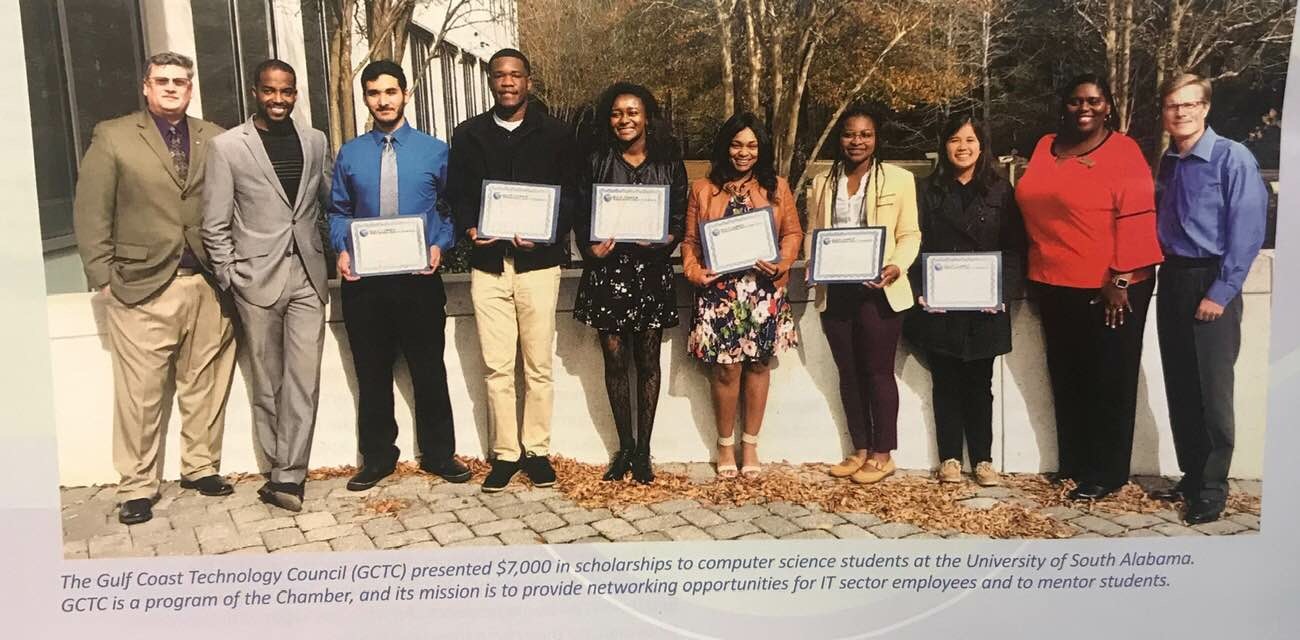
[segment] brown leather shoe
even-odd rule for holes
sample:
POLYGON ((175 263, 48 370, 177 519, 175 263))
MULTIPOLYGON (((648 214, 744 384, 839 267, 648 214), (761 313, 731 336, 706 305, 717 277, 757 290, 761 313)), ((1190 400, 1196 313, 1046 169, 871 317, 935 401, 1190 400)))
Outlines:
POLYGON ((858 471, 852 474, 849 478, 854 482, 860 484, 873 484, 881 481, 895 473, 896 467, 892 459, 885 462, 881 463, 869 458, 858 471))
POLYGON ((989 461, 982 461, 977 464, 973 474, 976 482, 979 486, 986 487, 997 486, 1001 484, 1000 477, 989 461))
POLYGON ((837 478, 846 478, 851 476, 864 466, 865 459, 860 459, 854 456, 847 456, 845 460, 838 464, 830 467, 829 472, 830 475, 837 478))
POLYGON ((943 461, 938 471, 937 476, 940 483, 962 483, 961 461, 951 458, 943 461))

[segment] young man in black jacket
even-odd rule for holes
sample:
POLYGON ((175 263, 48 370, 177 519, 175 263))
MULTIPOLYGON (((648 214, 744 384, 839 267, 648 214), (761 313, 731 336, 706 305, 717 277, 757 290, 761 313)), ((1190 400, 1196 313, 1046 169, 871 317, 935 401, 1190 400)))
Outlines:
POLYGON ((555 483, 555 473, 548 459, 553 395, 552 364, 560 268, 568 259, 568 236, 573 217, 578 155, 570 127, 528 102, 531 68, 526 56, 515 49, 502 49, 489 60, 489 80, 495 103, 492 109, 459 125, 452 135, 448 178, 449 196, 458 228, 474 242, 471 255, 471 292, 482 353, 487 369, 488 401, 493 433, 493 468, 482 486, 485 492, 501 491, 519 470, 523 470, 535 486, 547 487, 555 483), (560 186, 560 198, 556 236, 554 243, 479 238, 478 231, 483 184, 485 180, 560 186), (524 355, 525 405, 522 426, 516 419, 515 365, 516 349, 524 355))

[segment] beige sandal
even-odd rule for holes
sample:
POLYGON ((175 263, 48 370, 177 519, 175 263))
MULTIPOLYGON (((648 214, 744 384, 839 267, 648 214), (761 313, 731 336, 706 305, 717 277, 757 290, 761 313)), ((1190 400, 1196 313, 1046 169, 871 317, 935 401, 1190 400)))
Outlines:
MULTIPOLYGON (((737 466, 733 463, 724 465, 720 463, 716 465, 717 473, 717 477, 725 479, 733 479, 737 477, 738 473, 737 466)), ((735 443, 734 431, 730 436, 717 438, 719 447, 734 447, 735 443)))
MULTIPOLYGON (((745 465, 740 468, 740 474, 749 479, 757 478, 762 472, 762 465, 745 465)), ((753 435, 746 433, 742 433, 741 438, 742 443, 746 444, 757 445, 759 441, 758 435, 753 435)))

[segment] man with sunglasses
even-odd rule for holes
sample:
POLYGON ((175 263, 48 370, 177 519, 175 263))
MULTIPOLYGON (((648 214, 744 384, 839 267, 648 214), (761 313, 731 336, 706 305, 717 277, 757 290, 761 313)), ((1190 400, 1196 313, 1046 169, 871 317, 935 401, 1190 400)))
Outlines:
POLYGON ((220 126, 187 116, 195 65, 189 57, 168 51, 148 58, 142 90, 148 109, 98 124, 81 164, 74 205, 74 229, 88 282, 104 307, 107 337, 112 355, 114 384, 113 460, 121 479, 117 492, 120 499, 119 522, 130 525, 148 521, 159 494, 162 444, 174 386, 181 416, 181 487, 209 496, 229 495, 234 489, 219 476, 225 405, 235 365, 235 343, 230 306, 217 289, 200 235, 200 204, 208 142, 223 130, 220 126))
POLYGON ((1218 136, 1206 123, 1212 94, 1210 82, 1193 74, 1181 74, 1165 83, 1161 91, 1162 122, 1172 141, 1161 159, 1157 177, 1157 226, 1165 260, 1158 273, 1157 326, 1170 419, 1178 464, 1184 475, 1174 488, 1153 492, 1152 498, 1186 501, 1185 519, 1190 525, 1218 520, 1225 506, 1234 437, 1234 367, 1241 344, 1242 286, 1264 239, 1268 197, 1255 157, 1242 144, 1218 136))

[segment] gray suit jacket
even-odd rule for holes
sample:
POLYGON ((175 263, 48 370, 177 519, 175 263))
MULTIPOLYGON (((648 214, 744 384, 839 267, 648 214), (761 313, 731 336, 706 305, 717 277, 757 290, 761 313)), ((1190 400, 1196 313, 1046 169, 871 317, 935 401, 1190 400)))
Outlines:
POLYGON ((233 288, 244 299, 258 306, 270 306, 279 298, 289 273, 289 251, 294 245, 301 254, 313 287, 324 302, 328 297, 326 267, 321 234, 323 214, 331 186, 332 160, 325 133, 294 123, 303 149, 303 171, 298 194, 285 194, 251 118, 242 125, 214 138, 210 145, 203 197, 201 235, 218 282, 224 288, 233 288))
POLYGON ((93 290, 110 284, 111 293, 125 304, 137 304, 165 287, 174 276, 185 245, 189 246, 206 268, 208 262, 198 229, 200 221, 200 193, 203 189, 206 152, 211 138, 224 130, 218 125, 191 117, 187 119, 190 138, 188 178, 182 182, 150 113, 143 111, 99 123, 94 130, 91 144, 82 160, 74 204, 74 228, 88 283, 93 290))

